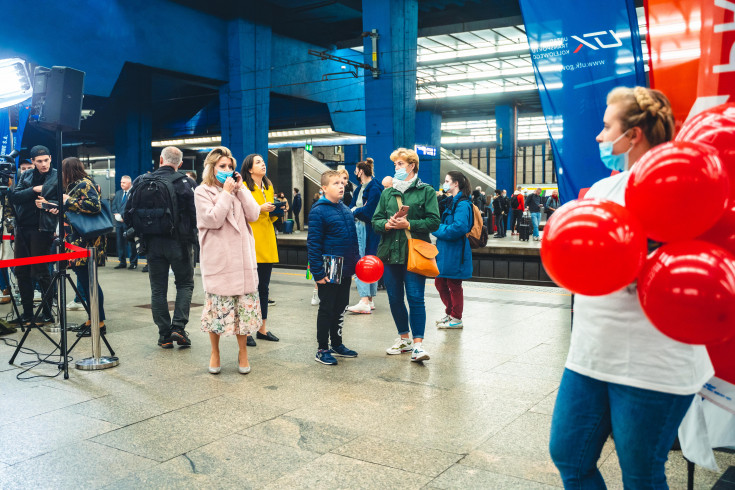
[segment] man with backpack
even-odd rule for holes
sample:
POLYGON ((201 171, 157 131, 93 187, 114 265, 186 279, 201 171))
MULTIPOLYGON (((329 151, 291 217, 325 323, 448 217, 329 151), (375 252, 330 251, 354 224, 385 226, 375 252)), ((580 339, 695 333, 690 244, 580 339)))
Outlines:
POLYGON ((192 254, 197 232, 193 187, 190 179, 176 170, 182 165, 183 152, 175 147, 166 147, 161 152, 159 169, 140 176, 134 182, 126 204, 124 218, 126 226, 134 229, 146 251, 151 289, 151 306, 153 319, 159 330, 158 345, 166 349, 172 348, 175 341, 180 347, 189 347, 191 343, 185 330, 188 321, 192 294, 194 287, 192 254), (173 320, 170 316, 167 297, 169 276, 169 268, 174 272, 176 291, 173 320))

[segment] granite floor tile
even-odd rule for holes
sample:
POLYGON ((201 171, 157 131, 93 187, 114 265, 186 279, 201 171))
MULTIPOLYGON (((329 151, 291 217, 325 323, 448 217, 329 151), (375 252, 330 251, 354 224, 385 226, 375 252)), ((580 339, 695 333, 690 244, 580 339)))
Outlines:
POLYGON ((559 385, 559 381, 534 377, 534 378, 520 375, 486 372, 482 376, 472 379, 457 387, 457 390, 482 393, 491 392, 496 389, 501 389, 511 392, 540 394, 545 396, 556 390, 559 385))
POLYGON ((460 464, 524 479, 557 486, 561 486, 561 479, 549 455, 548 446, 551 417, 547 415, 529 412, 522 415, 483 443, 462 460, 460 464))
POLYGON ((265 488, 277 489, 288 488, 292 489, 309 488, 339 488, 362 489, 386 488, 418 489, 425 486, 432 478, 404 471, 333 454, 326 454, 296 471, 275 481, 265 488))
POLYGON ((556 401, 557 391, 554 391, 538 403, 529 409, 532 413, 533 412, 549 415, 553 415, 553 411, 556 401))
POLYGON ((350 429, 327 424, 285 415, 278 417, 245 429, 240 433, 252 438, 276 443, 322 454, 337 448, 358 437, 361 433, 360 428, 350 429))
POLYGON ((0 488, 7 489, 58 489, 101 488, 130 473, 156 465, 153 461, 122 451, 86 441, 82 441, 47 453, 43 455, 0 470, 0 488))
POLYGON ((14 375, 11 380, 6 377, 0 383, 0 413, 5 414, 13 413, 13 417, 0 417, 0 426, 2 426, 38 415, 51 412, 58 409, 90 400, 93 396, 88 394, 65 391, 46 386, 34 381, 23 382, 15 380, 14 375))
POLYGON ((360 460, 423 475, 436 477, 463 457, 461 455, 427 448, 414 444, 421 442, 415 439, 400 442, 376 437, 357 437, 351 441, 333 450, 333 453, 360 460))
POLYGON ((261 403, 249 403, 243 399, 221 396, 179 409, 117 430, 93 439, 97 443, 103 444, 158 461, 164 461, 212 442, 281 413, 280 409, 275 410, 261 403))
POLYGON ((549 380, 559 383, 564 370, 561 368, 551 368, 547 366, 543 366, 536 364, 529 364, 512 361, 508 361, 489 370, 490 372, 495 373, 549 380))
POLYGON ((0 461, 12 465, 55 450, 62 447, 117 429, 119 426, 95 419, 76 414, 59 411, 56 411, 17 421, 4 425, 0 433, 0 461))
POLYGON ((509 490, 513 489, 524 490, 532 490, 555 489, 560 487, 491 472, 458 464, 452 466, 435 479, 429 483, 428 488, 445 489, 458 489, 509 490))

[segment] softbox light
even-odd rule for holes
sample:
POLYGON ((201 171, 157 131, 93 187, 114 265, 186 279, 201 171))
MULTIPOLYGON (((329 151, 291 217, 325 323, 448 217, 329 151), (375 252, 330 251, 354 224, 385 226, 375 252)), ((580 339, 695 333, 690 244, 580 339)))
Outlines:
POLYGON ((32 84, 25 62, 19 58, 9 58, 0 60, 0 108, 8 107, 21 102, 32 96, 32 84))

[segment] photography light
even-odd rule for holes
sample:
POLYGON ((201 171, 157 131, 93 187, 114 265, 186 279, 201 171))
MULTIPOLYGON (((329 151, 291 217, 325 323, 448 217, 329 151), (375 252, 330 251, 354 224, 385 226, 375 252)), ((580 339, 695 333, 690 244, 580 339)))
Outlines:
POLYGON ((0 59, 0 108, 8 107, 24 101, 32 95, 32 84, 24 61, 19 58, 0 59))

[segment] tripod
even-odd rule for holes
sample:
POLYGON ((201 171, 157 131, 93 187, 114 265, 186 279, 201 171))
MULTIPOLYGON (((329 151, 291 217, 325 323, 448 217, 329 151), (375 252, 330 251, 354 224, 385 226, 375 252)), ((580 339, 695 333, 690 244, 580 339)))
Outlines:
MULTIPOLYGON (((64 379, 68 379, 68 358, 70 353, 83 337, 79 337, 68 349, 67 344, 66 284, 68 282, 78 297, 81 297, 75 283, 69 275, 66 265, 66 260, 59 258, 56 263, 56 270, 51 279, 49 287, 43 294, 41 304, 34 314, 30 326, 25 328, 25 332, 10 360, 12 364, 27 338, 32 328, 37 328, 54 346, 60 350, 62 358, 61 367, 64 372, 64 379), (54 287, 58 287, 58 314, 61 337, 58 343, 48 335, 45 331, 35 324, 35 320, 43 310, 44 306, 50 303, 54 291, 54 287)), ((64 215, 62 153, 62 130, 57 128, 55 155, 57 173, 58 217, 58 224, 59 236, 55 241, 56 253, 61 254, 65 253, 64 238, 64 215)), ((94 280, 90 282, 90 294, 84 305, 91 318, 97 321, 97 289, 96 270, 93 264, 90 264, 90 270, 94 270, 94 280)), ((114 352, 106 338, 102 335, 103 340, 111 355, 114 356, 114 352)), ((96 260, 96 254, 92 253, 88 256, 89 261, 96 260)), ((95 356, 99 357, 99 345, 95 350, 95 356)), ((17 314, 17 307, 13 301, 14 307, 17 314)), ((93 334, 93 344, 95 339, 93 334)))

